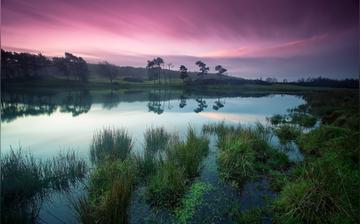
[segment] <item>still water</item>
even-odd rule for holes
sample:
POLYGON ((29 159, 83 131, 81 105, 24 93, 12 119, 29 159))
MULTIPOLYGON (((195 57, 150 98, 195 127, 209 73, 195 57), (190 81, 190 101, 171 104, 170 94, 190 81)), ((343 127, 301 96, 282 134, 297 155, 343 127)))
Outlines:
POLYGON ((62 150, 75 150, 81 155, 87 157, 91 140, 94 133, 104 127, 117 127, 126 128, 135 140, 134 150, 141 150, 144 130, 150 127, 164 126, 168 131, 184 134, 189 124, 200 131, 203 124, 222 121, 235 124, 239 123, 250 124, 257 121, 266 123, 266 117, 276 114, 286 114, 287 110, 305 102, 301 97, 293 95, 251 94, 240 95, 236 94, 192 93, 177 91, 155 90, 148 90, 144 91, 129 91, 125 92, 113 91, 104 91, 92 92, 88 91, 36 92, 11 92, 2 94, 1 147, 2 153, 7 153, 11 148, 16 149, 20 147, 24 150, 29 151, 37 157, 52 157, 62 150))
MULTIPOLYGON (((29 151, 37 158, 50 158, 65 150, 74 150, 81 156, 87 160, 89 156, 89 148, 94 132, 98 131, 105 127, 125 128, 135 138, 134 150, 141 151, 143 143, 143 133, 146 128, 164 126, 168 131, 184 135, 189 124, 199 131, 204 124, 223 121, 229 124, 241 123, 250 125, 257 121, 265 123, 267 117, 277 114, 286 114, 288 110, 306 102, 300 96, 292 95, 241 93, 187 92, 182 91, 152 90, 138 91, 74 91, 36 90, 3 92, 1 98, 1 148, 2 156, 9 152, 11 148, 16 149, 20 147, 25 151, 29 151)), ((265 179, 254 183, 250 182, 245 185, 242 193, 219 178, 216 167, 216 161, 217 153, 216 144, 213 140, 209 155, 206 160, 199 179, 216 187, 206 199, 208 207, 203 207, 194 219, 203 220, 204 214, 209 218, 208 213, 201 210, 215 209, 213 223, 223 223, 227 221, 219 218, 227 216, 228 207, 239 202, 243 208, 264 204, 262 196, 272 197, 272 193, 266 190, 267 183, 265 179), (225 206, 218 203, 219 199, 230 202, 225 206), (266 189, 261 190, 258 185, 266 189)), ((67 192, 53 192, 40 205, 39 215, 38 219, 39 223, 78 223, 73 210, 69 205, 71 198, 85 193, 83 184, 79 184, 67 192)), ((152 216, 151 208, 142 200, 137 200, 136 193, 130 204, 130 223, 142 223, 152 216)), ((288 153, 289 159, 297 160, 299 153, 288 153)))

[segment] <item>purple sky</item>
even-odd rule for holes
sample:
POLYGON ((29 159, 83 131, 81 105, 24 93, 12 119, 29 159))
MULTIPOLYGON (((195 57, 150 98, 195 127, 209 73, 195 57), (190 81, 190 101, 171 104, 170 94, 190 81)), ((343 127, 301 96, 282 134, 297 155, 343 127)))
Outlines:
POLYGON ((249 78, 274 76, 278 78, 296 79, 301 76, 326 76, 335 78, 358 77, 358 44, 359 4, 357 0, 303 0, 299 1, 283 0, 247 1, 241 0, 103 0, 2 0, 2 29, 1 40, 2 48, 19 51, 39 52, 50 56, 61 55, 66 51, 83 56, 87 61, 94 62, 105 60, 120 65, 145 66, 147 60, 155 56, 162 56, 166 62, 171 62, 177 66, 184 64, 192 70, 196 68, 194 62, 199 59, 210 65, 213 72, 216 64, 221 64, 228 69, 229 74, 249 78))

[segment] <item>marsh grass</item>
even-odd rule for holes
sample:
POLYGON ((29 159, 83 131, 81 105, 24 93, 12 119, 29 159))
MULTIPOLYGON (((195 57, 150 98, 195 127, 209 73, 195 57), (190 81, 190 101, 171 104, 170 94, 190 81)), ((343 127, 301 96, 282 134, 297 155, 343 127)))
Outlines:
POLYGON ((12 150, 7 154, 1 158, 1 203, 2 207, 1 214, 2 221, 7 222, 12 222, 20 217, 23 219, 37 219, 31 216, 37 215, 36 206, 45 197, 54 190, 66 190, 84 177, 87 171, 86 164, 84 160, 78 158, 74 152, 61 153, 56 157, 51 160, 42 160, 36 159, 29 153, 24 153, 21 148, 16 151, 12 150))
POLYGON ((127 211, 130 201, 131 194, 137 181, 137 169, 136 164, 132 158, 128 158, 124 160, 108 161, 98 165, 98 166, 92 174, 90 178, 90 182, 88 188, 88 195, 85 197, 81 197, 72 202, 73 207, 78 218, 81 223, 127 223, 127 211))
POLYGON ((184 193, 187 185, 196 177, 199 175, 199 171, 201 167, 201 162, 208 152, 208 140, 202 136, 197 136, 193 128, 189 128, 187 134, 186 140, 184 141, 174 140, 170 147, 167 149, 165 158, 159 166, 154 175, 151 176, 148 185, 148 192, 147 194, 152 203, 159 206, 172 207, 178 204, 179 200, 184 193))
POLYGON ((148 185, 147 196, 151 201, 152 204, 157 206, 164 207, 173 208, 179 201, 179 200, 184 193, 186 188, 186 178, 185 173, 183 168, 177 166, 171 162, 164 162, 157 170, 155 174, 150 177, 150 180, 148 185))
POLYGON ((103 129, 94 134, 90 148, 91 160, 96 163, 106 160, 118 160, 116 159, 124 160, 126 159, 133 147, 133 140, 125 129, 103 128, 103 129))
POLYGON ((275 128, 274 131, 275 135, 277 136, 279 140, 282 145, 286 145, 286 144, 296 140, 300 136, 301 132, 301 130, 297 127, 293 125, 287 124, 282 124, 275 128))
POLYGON ((263 223, 262 217, 263 215, 263 209, 261 208, 253 208, 243 211, 239 212, 236 217, 236 223, 241 224, 259 224, 263 223))
POLYGON ((164 151, 167 147, 171 136, 172 135, 167 132, 166 132, 165 128, 161 127, 153 128, 154 127, 147 129, 144 134, 144 150, 147 152, 151 152, 155 153, 159 151, 164 151))
POLYGON ((218 160, 220 175, 225 179, 240 187, 249 179, 256 178, 262 175, 270 176, 269 172, 274 171, 283 172, 288 169, 291 165, 286 155, 282 152, 273 148, 270 143, 273 135, 271 126, 262 124, 258 122, 251 126, 237 125, 226 125, 222 122, 217 124, 208 124, 203 127, 203 132, 208 133, 214 133, 218 135, 218 147, 220 150, 218 160))

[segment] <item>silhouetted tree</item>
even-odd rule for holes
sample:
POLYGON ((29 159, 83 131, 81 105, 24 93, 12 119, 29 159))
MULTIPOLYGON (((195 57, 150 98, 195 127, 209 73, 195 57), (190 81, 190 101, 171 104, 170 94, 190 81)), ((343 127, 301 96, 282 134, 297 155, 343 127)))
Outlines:
POLYGON ((113 81, 118 74, 118 70, 117 66, 114 65, 109 63, 106 61, 105 61, 98 64, 99 68, 99 72, 102 76, 107 77, 110 81, 110 83, 113 83, 113 81))
POLYGON ((1 70, 3 75, 2 78, 3 80, 19 78, 26 79, 35 78, 39 77, 41 70, 47 68, 51 62, 41 54, 36 54, 38 55, 27 53, 23 53, 9 52, 2 49, 1 52, 1 64, 2 62, 1 70))
POLYGON ((155 58, 151 61, 148 60, 146 68, 148 69, 148 72, 149 80, 150 78, 154 80, 154 85, 155 83, 155 79, 157 79, 160 85, 161 81, 161 77, 162 67, 164 64, 164 60, 162 58, 158 57, 156 58, 155 58))
POLYGON ((215 68, 215 70, 217 71, 217 75, 221 78, 219 79, 222 79, 222 77, 227 70, 228 69, 223 68, 221 65, 217 65, 215 68))
POLYGON ((187 69, 188 70, 184 65, 181 65, 179 69, 180 71, 180 77, 182 80, 185 85, 185 80, 189 77, 188 73, 187 69))
MULTIPOLYGON (((169 69, 169 74, 167 75, 168 77, 167 76, 169 84, 171 83, 171 71, 173 67, 174 69, 174 64, 170 62, 171 63, 167 63, 168 71, 169 69)), ((165 77, 164 78, 166 81, 165 77)))
POLYGON ((60 71, 62 75, 66 77, 67 80, 69 80, 70 74, 70 69, 68 64, 65 58, 61 57, 54 57, 52 60, 53 65, 60 71))
POLYGON ((197 61, 195 64, 199 67, 200 73, 198 73, 198 77, 199 75, 202 79, 206 74, 207 76, 208 70, 209 72, 209 67, 207 67, 205 63, 201 61, 197 61))
POLYGON ((162 58, 158 57, 154 59, 154 62, 157 73, 157 77, 158 77, 159 84, 161 84, 161 77, 162 67, 164 64, 164 60, 162 58))

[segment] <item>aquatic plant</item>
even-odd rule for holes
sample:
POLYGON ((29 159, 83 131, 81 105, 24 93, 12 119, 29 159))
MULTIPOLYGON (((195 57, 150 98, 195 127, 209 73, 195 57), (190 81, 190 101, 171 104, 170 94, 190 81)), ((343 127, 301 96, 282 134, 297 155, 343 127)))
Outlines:
POLYGON ((276 126, 285 122, 286 122, 286 117, 282 115, 278 114, 276 114, 274 115, 269 118, 267 118, 267 122, 268 120, 271 124, 276 126))
POLYGON ((11 150, 9 154, 2 156, 1 161, 1 203, 2 207, 1 212, 1 218, 5 223, 10 222, 15 222, 15 220, 36 220, 37 212, 37 204, 53 190, 66 190, 84 177, 87 171, 87 168, 84 160, 78 158, 74 152, 60 153, 56 158, 45 160, 35 159, 32 154, 23 152, 20 147, 17 151, 11 150))
POLYGON ((85 197, 81 197, 74 201, 73 204, 76 214, 80 222, 85 223, 127 223, 127 211, 130 201, 130 197, 137 180, 137 171, 134 160, 130 158, 125 160, 107 161, 100 164, 91 175, 88 190, 88 195, 85 197))
POLYGON ((157 169, 156 173, 152 176, 150 178, 148 185, 147 196, 154 205, 168 207, 172 207, 176 205, 181 197, 185 191, 186 183, 186 179, 184 169, 181 167, 176 166, 173 162, 164 162, 164 164, 157 169))
POLYGON ((148 152, 152 152, 154 153, 156 152, 165 150, 169 142, 171 135, 168 133, 166 131, 163 127, 159 127, 155 128, 152 127, 152 128, 147 129, 144 134, 144 150, 148 152))
POLYGON ((188 130, 187 135, 186 142, 182 143, 180 142, 173 145, 173 147, 168 150, 167 155, 167 159, 173 162, 178 166, 183 168, 186 176, 189 180, 197 176, 200 168, 200 164, 203 158, 207 155, 209 147, 208 148, 209 141, 204 137, 199 137, 195 134, 195 130, 190 127, 188 130))
POLYGON ((126 130, 124 129, 107 128, 103 128, 103 129, 94 134, 90 148, 90 152, 91 160, 96 163, 100 162, 104 160, 115 160, 119 159, 124 160, 126 159, 133 147, 133 141, 126 130))
POLYGON ((155 205, 172 207, 179 202, 179 200, 185 191, 185 185, 188 183, 199 174, 200 165, 202 160, 206 155, 208 151, 208 141, 205 137, 197 136, 194 129, 190 127, 188 130, 186 140, 183 142, 175 139, 171 145, 167 150, 165 159, 160 163, 154 175, 150 176, 148 187, 148 197, 155 205))
POLYGON ((275 134, 278 138, 281 144, 283 144, 283 145, 288 143, 291 141, 296 140, 296 139, 301 133, 301 131, 296 126, 287 124, 283 124, 274 129, 275 134))
POLYGON ((255 159, 255 151, 251 147, 251 143, 243 139, 232 136, 232 137, 227 136, 226 138, 228 143, 224 145, 222 150, 219 155, 218 160, 221 175, 226 179, 234 182, 240 186, 249 178, 254 175, 255 169, 254 165, 255 159))
POLYGON ((175 209, 175 222, 181 224, 185 224, 189 222, 194 215, 195 214, 195 210, 203 203, 203 196, 210 191, 213 187, 212 185, 207 183, 201 182, 197 182, 193 184, 192 184, 190 188, 186 194, 181 200, 180 205, 179 207, 175 209))
POLYGON ((263 211, 261 208, 255 207, 257 208, 253 208, 239 212, 239 213, 236 218, 236 223, 241 224, 261 224, 262 222, 263 211))

